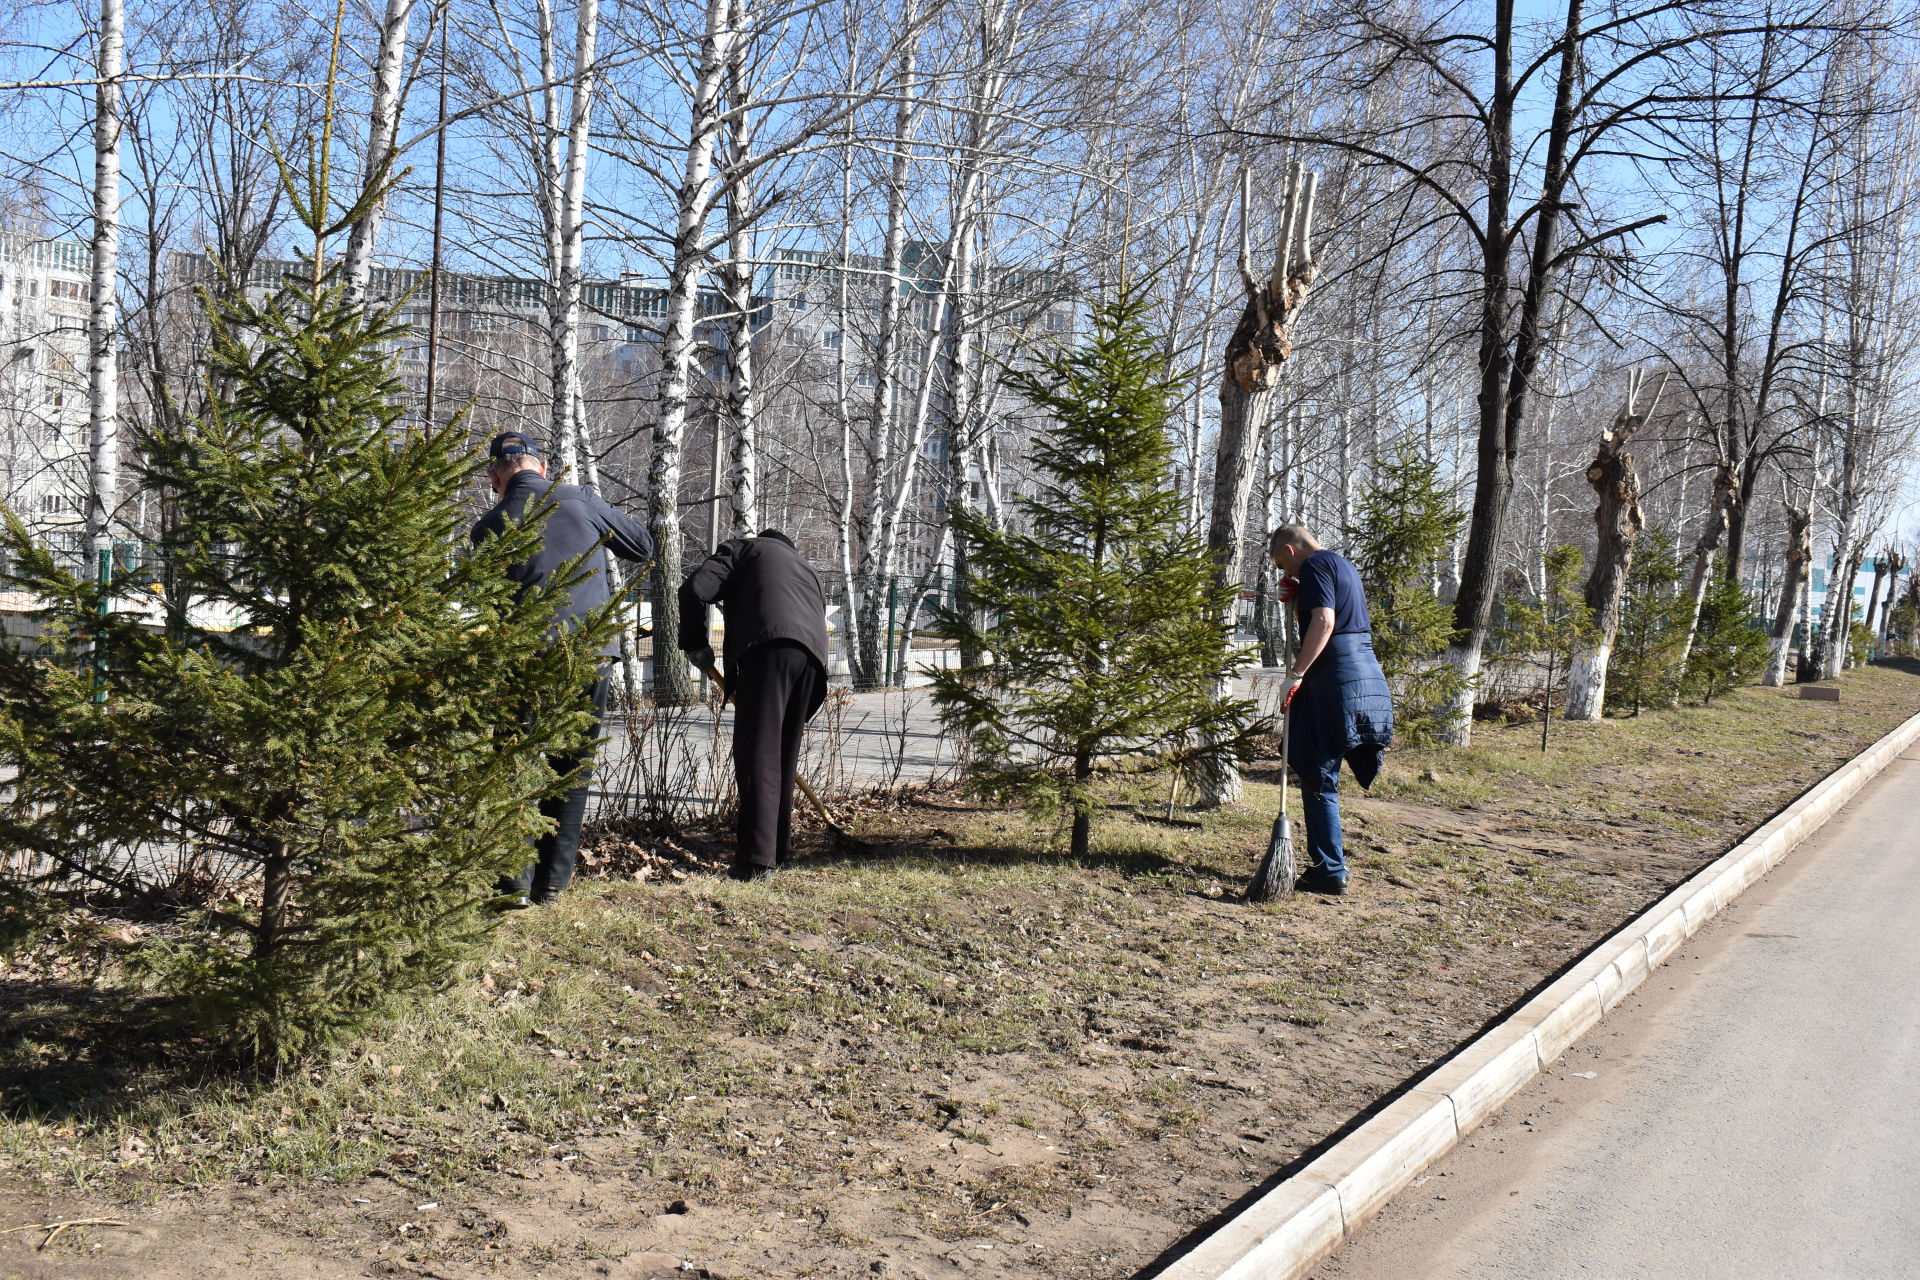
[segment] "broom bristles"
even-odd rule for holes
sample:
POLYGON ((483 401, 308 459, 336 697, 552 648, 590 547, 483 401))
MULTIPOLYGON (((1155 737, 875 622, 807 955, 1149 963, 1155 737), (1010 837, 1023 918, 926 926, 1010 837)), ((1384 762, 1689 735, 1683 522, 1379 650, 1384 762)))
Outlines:
POLYGON ((1255 903, 1269 901, 1292 892, 1297 876, 1297 868, 1287 816, 1283 813, 1276 817, 1268 848, 1247 890, 1247 900, 1255 903))

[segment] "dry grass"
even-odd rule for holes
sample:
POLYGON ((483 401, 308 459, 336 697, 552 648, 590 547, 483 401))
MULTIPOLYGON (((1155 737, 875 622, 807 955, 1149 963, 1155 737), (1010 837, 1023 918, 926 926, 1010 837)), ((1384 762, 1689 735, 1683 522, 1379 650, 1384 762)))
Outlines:
MULTIPOLYGON (((1473 750, 1396 753, 1377 792, 1348 806, 1357 892, 1336 904, 1306 897, 1250 909, 1236 899, 1264 838, 1276 792, 1257 771, 1244 808, 1200 816, 1197 830, 1144 821, 1166 794, 1152 778, 1116 791, 1089 861, 1066 859, 1063 832, 937 795, 864 816, 865 853, 830 851, 770 882, 584 883, 556 908, 510 916, 473 973, 343 1058, 263 1083, 222 1075, 169 1027, 164 1010, 112 978, 9 981, 0 1049, 0 1169, 14 1186, 115 1204, 217 1195, 235 1186, 404 1188, 404 1199, 508 1200, 542 1178, 616 1181, 652 1213, 676 1197, 783 1220, 783 1239, 854 1260, 878 1236, 1028 1238, 1098 1189, 1132 1188, 1144 1234, 1166 1242, 1324 1134, 1857 750, 1920 707, 1920 680, 1900 669, 1850 672, 1842 704, 1806 703, 1751 689, 1714 704, 1593 725, 1560 725, 1544 758, 1532 727, 1480 728, 1473 750), (1218 1135, 1251 1126, 1260 1134, 1221 1154, 1218 1135)), ((503 1240, 493 1216, 408 1235, 409 1258, 516 1269, 613 1247, 584 1229, 540 1250, 503 1240)), ((1116 1255, 1055 1243, 1051 1274, 1114 1274, 1116 1255)), ((289 1222, 349 1249, 369 1228, 325 1215, 289 1222)))

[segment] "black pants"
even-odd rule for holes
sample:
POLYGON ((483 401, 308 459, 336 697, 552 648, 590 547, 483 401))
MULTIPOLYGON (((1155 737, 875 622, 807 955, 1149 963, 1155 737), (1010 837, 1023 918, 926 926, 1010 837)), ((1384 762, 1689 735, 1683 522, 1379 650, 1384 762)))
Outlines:
MULTIPOLYGON (((591 782, 593 753, 590 748, 584 755, 572 757, 549 757, 549 765, 562 777, 585 764, 573 788, 540 804, 540 813, 554 822, 554 829, 534 842, 537 860, 515 877, 502 879, 499 887, 502 893, 543 899, 555 896, 569 885, 574 871, 591 782)), ((602 676, 588 688, 593 717, 591 736, 598 738, 612 684, 608 676, 602 676)))
POLYGON ((824 675, 814 658, 801 644, 774 642, 749 651, 741 661, 734 694, 736 709, 732 750, 739 799, 735 864, 770 868, 786 861, 789 855, 792 805, 799 751, 806 720, 821 691, 824 675))

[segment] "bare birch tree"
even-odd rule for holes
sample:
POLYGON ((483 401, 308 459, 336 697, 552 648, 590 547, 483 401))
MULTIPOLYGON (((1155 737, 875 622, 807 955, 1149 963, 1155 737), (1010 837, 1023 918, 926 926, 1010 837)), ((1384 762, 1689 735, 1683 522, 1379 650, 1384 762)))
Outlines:
POLYGON ((87 570, 105 574, 112 547, 114 522, 120 502, 118 323, 117 301, 121 207, 122 76, 125 69, 125 16, 122 0, 101 0, 97 38, 97 82, 95 95, 93 213, 88 379, 89 429, 91 463, 86 525, 87 570))

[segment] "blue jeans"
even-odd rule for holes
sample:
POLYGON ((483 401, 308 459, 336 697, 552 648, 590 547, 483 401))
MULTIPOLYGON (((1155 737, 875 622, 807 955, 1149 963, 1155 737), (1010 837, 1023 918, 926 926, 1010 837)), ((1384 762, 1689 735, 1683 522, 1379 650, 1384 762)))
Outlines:
POLYGON ((1303 822, 1311 869, 1344 881, 1349 874, 1344 858, 1338 787, 1342 758, 1337 755, 1295 771, 1300 783, 1303 822))

